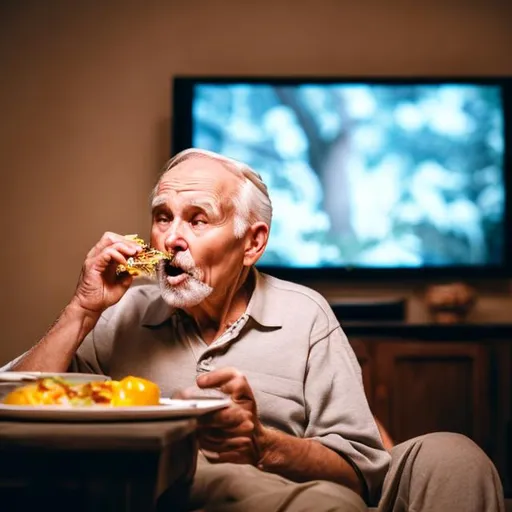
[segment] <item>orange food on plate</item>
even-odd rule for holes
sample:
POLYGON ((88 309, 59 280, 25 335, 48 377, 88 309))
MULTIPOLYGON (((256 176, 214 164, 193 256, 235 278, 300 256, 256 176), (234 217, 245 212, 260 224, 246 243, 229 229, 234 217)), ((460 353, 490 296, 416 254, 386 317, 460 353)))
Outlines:
POLYGON ((100 406, 116 407, 158 405, 160 398, 160 390, 157 384, 142 378, 129 376, 119 381, 92 381, 84 383, 70 383, 59 377, 52 377, 42 378, 33 383, 18 388, 12 391, 3 399, 3 403, 9 405, 25 405, 29 406, 60 405, 75 407, 100 406))

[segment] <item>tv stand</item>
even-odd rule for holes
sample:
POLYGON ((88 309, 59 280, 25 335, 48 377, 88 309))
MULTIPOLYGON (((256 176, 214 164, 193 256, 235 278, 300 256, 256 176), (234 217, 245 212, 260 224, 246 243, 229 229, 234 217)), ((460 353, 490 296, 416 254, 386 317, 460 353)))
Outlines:
POLYGON ((368 322, 403 322, 406 317, 406 298, 399 298, 395 299, 367 299, 339 301, 332 301, 330 305, 338 318, 345 322, 349 321, 368 322))

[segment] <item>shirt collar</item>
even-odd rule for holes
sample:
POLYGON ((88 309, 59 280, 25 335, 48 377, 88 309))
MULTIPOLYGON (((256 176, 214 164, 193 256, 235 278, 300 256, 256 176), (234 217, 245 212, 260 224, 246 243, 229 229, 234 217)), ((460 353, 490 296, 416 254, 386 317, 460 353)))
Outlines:
POLYGON ((254 268, 252 269, 255 281, 255 287, 251 298, 248 305, 246 313, 258 323, 263 326, 277 328, 282 327, 282 320, 281 309, 278 304, 274 303, 272 291, 266 276, 254 268))
MULTIPOLYGON (((253 268, 252 270, 255 281, 255 287, 247 308, 246 313, 259 324, 265 327, 277 328, 282 327, 282 320, 279 305, 274 303, 272 299, 271 289, 265 275, 253 268)), ((165 302, 158 292, 158 296, 149 302, 141 320, 141 324, 146 327, 153 328, 159 327, 165 323, 172 317, 180 311, 175 308, 170 308, 165 302)))

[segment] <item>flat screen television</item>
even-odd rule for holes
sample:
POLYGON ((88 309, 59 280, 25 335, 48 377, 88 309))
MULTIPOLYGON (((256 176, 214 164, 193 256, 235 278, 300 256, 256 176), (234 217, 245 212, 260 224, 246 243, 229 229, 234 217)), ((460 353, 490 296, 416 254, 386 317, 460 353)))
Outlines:
POLYGON ((173 87, 172 154, 191 146, 211 150, 243 161, 260 173, 268 187, 274 211, 269 244, 257 267, 269 273, 294 280, 347 277, 366 278, 502 278, 510 276, 511 226, 511 81, 507 78, 331 78, 193 77, 175 77, 173 87))

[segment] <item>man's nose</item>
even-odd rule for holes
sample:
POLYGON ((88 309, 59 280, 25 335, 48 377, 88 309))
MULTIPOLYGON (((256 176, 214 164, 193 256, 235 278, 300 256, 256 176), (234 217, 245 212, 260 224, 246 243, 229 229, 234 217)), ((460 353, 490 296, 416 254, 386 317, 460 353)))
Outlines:
POLYGON ((188 249, 188 245, 181 231, 178 226, 174 226, 171 230, 165 240, 165 246, 167 251, 170 252, 186 251, 188 249))

